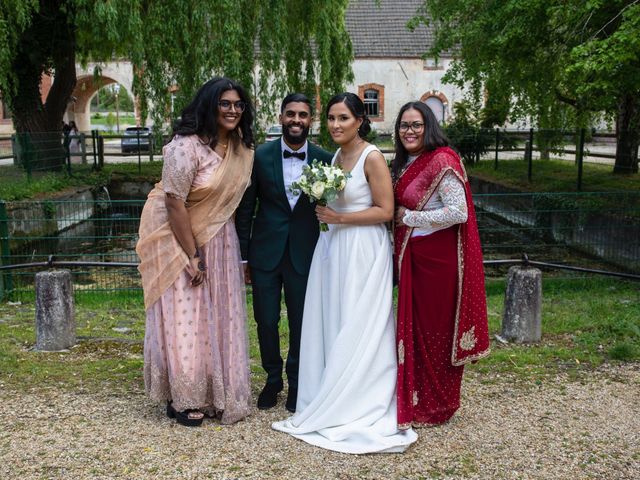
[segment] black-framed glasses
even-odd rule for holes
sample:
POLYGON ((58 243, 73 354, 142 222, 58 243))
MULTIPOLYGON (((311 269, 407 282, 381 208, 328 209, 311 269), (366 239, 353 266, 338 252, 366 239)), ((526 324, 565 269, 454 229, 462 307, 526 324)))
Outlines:
POLYGON ((232 106, 233 106, 235 110, 239 112, 243 112, 246 108, 246 103, 242 101, 238 101, 232 102, 228 100, 221 100, 217 103, 221 111, 226 112, 230 111, 232 106))
POLYGON ((422 122, 414 121, 416 122, 409 123, 405 122, 401 122, 399 126, 399 131, 401 132, 405 132, 409 130, 409 129, 413 130, 414 133, 419 133, 423 131, 424 127, 424 123, 422 122))

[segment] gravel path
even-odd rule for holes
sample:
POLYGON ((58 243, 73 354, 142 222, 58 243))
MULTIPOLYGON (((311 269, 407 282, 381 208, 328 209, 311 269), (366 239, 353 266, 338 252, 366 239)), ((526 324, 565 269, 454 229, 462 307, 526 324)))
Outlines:
POLYGON ((637 363, 582 371, 577 378, 559 374, 538 382, 521 376, 467 374, 463 388, 463 407, 450 423, 442 427, 419 430, 420 440, 404 454, 354 456, 321 450, 270 429, 270 422, 284 417, 283 397, 278 408, 265 412, 256 410, 248 419, 233 426, 222 426, 209 419, 202 428, 184 428, 167 419, 159 408, 149 402, 140 390, 126 394, 109 392, 89 393, 38 389, 0 390, 0 479, 79 479, 100 478, 145 479, 413 479, 428 478, 451 479, 640 479, 640 367, 637 363))

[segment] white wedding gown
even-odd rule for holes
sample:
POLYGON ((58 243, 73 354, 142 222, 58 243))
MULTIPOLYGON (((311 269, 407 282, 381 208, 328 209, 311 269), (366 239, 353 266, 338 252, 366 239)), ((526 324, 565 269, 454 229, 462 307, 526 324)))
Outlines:
MULTIPOLYGON (((392 298, 392 256, 390 238, 384 224, 366 226, 348 225, 330 225, 330 231, 322 233, 315 249, 309 276, 305 301, 300 352, 299 385, 296 414, 287 419, 273 424, 273 428, 320 447, 345 453, 402 452, 418 438, 413 430, 398 431, 396 413, 396 372, 395 329, 392 298)), ((364 173, 365 157, 377 147, 368 146, 357 161, 345 188, 329 206, 338 212, 355 212, 372 207, 371 191, 364 173)))

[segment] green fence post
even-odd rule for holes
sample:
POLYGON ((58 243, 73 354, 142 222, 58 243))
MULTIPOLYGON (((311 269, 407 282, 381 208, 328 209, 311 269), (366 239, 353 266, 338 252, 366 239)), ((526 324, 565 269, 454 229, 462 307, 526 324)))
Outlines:
POLYGON ((87 164, 87 159, 86 152, 87 154, 86 147, 86 137, 85 133, 80 133, 81 156, 81 163, 85 165, 87 164))
POLYGON ((533 143, 534 129, 530 127, 529 138, 528 160, 528 171, 527 175, 528 177, 528 181, 531 182, 532 178, 532 165, 533 147, 533 143))
POLYGON ((103 137, 99 135, 97 136, 98 152, 98 170, 102 170, 104 166, 104 137, 103 137))
POLYGON ((30 182, 32 178, 32 162, 33 150, 31 147, 31 143, 30 134, 26 132, 16 134, 17 154, 17 162, 26 172, 28 181, 30 182))
POLYGON ((17 149, 18 148, 16 140, 16 135, 12 133, 11 138, 11 145, 13 160, 13 165, 18 167, 19 163, 17 149))
POLYGON ((578 174, 577 181, 577 191, 580 192, 582 188, 583 159, 584 152, 585 134, 585 130, 583 127, 580 131, 579 142, 577 153, 578 174))
POLYGON ((94 170, 98 170, 97 159, 97 132, 95 129, 91 131, 92 141, 93 166, 94 170))
POLYGON ((154 160, 154 134, 153 136, 150 132, 149 137, 149 150, 150 162, 153 162, 154 160))
MULTIPOLYGON (((8 216, 5 202, 0 200, 0 265, 9 264, 10 260, 9 232, 8 227, 8 216)), ((11 272, 9 271, 0 275, 0 300, 4 299, 8 292, 13 291, 13 280, 11 272)))
POLYGON ((138 172, 141 173, 141 152, 140 135, 140 131, 139 128, 136 132, 137 141, 138 161, 138 172))
POLYGON ((499 132, 499 128, 496 128, 495 131, 496 134, 495 139, 496 139, 495 144, 495 159, 494 168, 496 171, 498 167, 499 147, 499 139, 500 141, 499 132))

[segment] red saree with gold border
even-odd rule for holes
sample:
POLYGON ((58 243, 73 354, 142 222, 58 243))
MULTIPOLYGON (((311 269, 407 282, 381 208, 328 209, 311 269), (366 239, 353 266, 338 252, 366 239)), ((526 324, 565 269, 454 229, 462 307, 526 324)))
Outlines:
POLYGON ((442 147, 422 154, 403 172, 394 187, 396 205, 412 210, 421 210, 436 190, 445 173, 452 171, 464 185, 468 215, 467 222, 425 236, 411 237, 413 228, 398 225, 394 229, 394 266, 399 283, 397 326, 398 368, 398 423, 400 427, 440 424, 448 420, 459 407, 460 389, 464 364, 489 354, 489 341, 482 255, 474 207, 466 173, 458 155, 449 147, 442 147))

